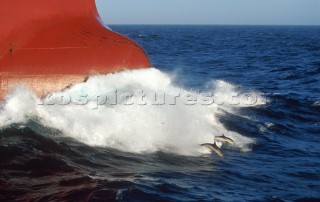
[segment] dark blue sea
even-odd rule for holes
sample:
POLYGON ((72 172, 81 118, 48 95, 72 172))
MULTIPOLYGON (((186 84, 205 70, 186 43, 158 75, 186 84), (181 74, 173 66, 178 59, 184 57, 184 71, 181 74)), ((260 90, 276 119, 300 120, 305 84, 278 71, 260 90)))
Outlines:
POLYGON ((169 92, 212 93, 218 101, 208 106, 180 105, 164 106, 160 105, 144 106, 103 106, 93 102, 86 106, 61 104, 53 106, 44 106, 26 87, 18 86, 0 106, 0 201, 207 201, 320 201, 320 26, 240 26, 112 25, 111 29, 136 41, 145 49, 153 65, 153 69, 97 76, 88 80, 86 84, 81 84, 58 94, 73 95, 86 90, 96 94, 111 89, 121 91, 136 90, 169 92), (224 155, 223 159, 198 144, 209 142, 222 133, 235 141, 236 145, 223 144, 220 148, 224 155))

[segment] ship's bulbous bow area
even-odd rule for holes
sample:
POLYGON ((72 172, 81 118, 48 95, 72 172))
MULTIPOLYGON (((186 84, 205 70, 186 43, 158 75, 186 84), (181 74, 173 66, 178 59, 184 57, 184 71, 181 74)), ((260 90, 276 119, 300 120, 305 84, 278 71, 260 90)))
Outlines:
POLYGON ((151 66, 150 62, 142 48, 133 41, 104 27, 100 22, 99 17, 94 0, 2 0, 0 3, 0 22, 1 26, 0 39, 0 98, 12 88, 12 86, 18 83, 23 83, 32 89, 38 96, 42 96, 50 92, 60 90, 76 82, 84 81, 87 76, 94 74, 102 74, 120 71, 126 69, 146 68, 151 66))

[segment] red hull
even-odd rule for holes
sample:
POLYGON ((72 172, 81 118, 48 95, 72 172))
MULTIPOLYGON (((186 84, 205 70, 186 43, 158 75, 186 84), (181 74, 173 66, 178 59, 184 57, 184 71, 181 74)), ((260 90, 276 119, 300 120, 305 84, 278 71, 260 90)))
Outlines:
POLYGON ((126 69, 133 69, 151 67, 150 62, 144 51, 133 41, 123 36, 106 29, 99 21, 99 17, 94 0, 2 0, 0 3, 0 76, 0 83, 1 87, 0 98, 11 89, 14 84, 21 83, 27 85, 39 95, 42 96, 50 92, 63 89, 73 83, 82 81, 88 76, 94 74, 101 74, 119 71, 126 69))

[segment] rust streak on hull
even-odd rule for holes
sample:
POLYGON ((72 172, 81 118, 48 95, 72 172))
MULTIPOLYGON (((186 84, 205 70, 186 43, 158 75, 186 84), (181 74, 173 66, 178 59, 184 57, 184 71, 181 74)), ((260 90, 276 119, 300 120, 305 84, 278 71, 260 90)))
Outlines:
POLYGON ((0 97, 2 97, 9 93, 8 91, 18 84, 22 84, 26 86, 32 90, 37 96, 41 98, 48 94, 50 92, 54 92, 59 91, 66 88, 72 84, 82 82, 86 80, 86 76, 74 75, 67 74, 65 75, 52 75, 48 76, 44 75, 27 75, 29 76, 23 75, 25 76, 17 75, 11 75, 3 77, 4 79, 0 82, 0 86, 2 90, 1 92, 0 90, 0 97))

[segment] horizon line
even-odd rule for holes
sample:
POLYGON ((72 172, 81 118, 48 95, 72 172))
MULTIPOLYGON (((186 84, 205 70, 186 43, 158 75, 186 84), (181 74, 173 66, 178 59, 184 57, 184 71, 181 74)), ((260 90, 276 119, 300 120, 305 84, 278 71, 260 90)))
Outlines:
POLYGON ((183 25, 190 26, 320 26, 320 24, 190 24, 180 23, 182 24, 176 23, 178 24, 172 23, 157 23, 153 24, 149 23, 104 23, 109 26, 109 25, 113 26, 111 25, 160 25, 169 26, 167 25, 179 26, 183 25))

